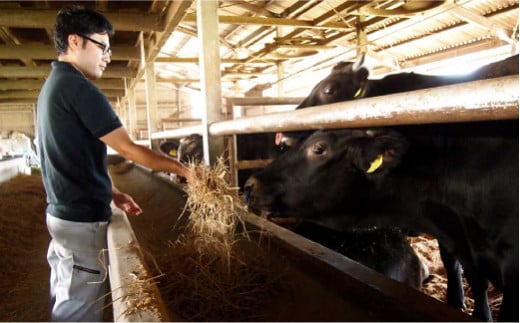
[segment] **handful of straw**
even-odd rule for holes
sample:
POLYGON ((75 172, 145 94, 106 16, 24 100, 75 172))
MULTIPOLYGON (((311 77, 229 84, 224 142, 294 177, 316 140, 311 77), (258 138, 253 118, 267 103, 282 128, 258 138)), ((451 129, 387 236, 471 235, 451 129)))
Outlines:
POLYGON ((257 320, 261 318, 262 308, 267 301, 271 301, 281 289, 283 273, 273 271, 274 265, 269 256, 269 252, 257 242, 251 240, 242 217, 247 208, 237 195, 238 188, 229 186, 226 180, 228 171, 221 158, 213 167, 189 165, 192 172, 198 173, 185 189, 188 195, 186 207, 183 213, 189 212, 186 230, 169 248, 169 260, 171 268, 165 271, 165 292, 171 296, 166 305, 189 321, 240 321, 257 320))
POLYGON ((228 252, 237 231, 238 225, 241 225, 245 229, 241 232, 246 235, 245 225, 241 217, 242 212, 247 212, 244 204, 238 197, 238 187, 230 187, 226 180, 229 172, 222 159, 219 159, 216 164, 212 167, 205 165, 196 165, 190 162, 189 167, 193 173, 197 172, 196 176, 193 176, 194 180, 185 189, 188 195, 185 212, 187 208, 190 211, 188 229, 191 234, 202 242, 209 242, 213 243, 219 241, 226 247, 224 251, 228 252), (199 171, 195 170, 198 166, 199 171))

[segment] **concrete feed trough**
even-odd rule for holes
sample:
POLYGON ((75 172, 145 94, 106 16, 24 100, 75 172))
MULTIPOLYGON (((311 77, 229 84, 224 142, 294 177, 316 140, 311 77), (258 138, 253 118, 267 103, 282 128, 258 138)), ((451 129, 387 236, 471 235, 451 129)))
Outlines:
MULTIPOLYGON (((264 247, 269 249, 269 256, 273 262, 282 264, 288 288, 270 299, 258 300, 263 304, 257 320, 266 321, 469 321, 471 317, 411 288, 391 280, 335 252, 257 216, 249 215, 246 220, 249 228, 255 232, 262 228, 266 237, 264 247)), ((132 195, 145 211, 141 216, 128 218, 122 212, 116 213, 109 230, 110 272, 114 303, 114 318, 118 321, 153 321, 190 320, 164 305, 172 303, 161 289, 161 284, 149 284, 142 290, 143 296, 136 296, 129 286, 135 286, 135 280, 147 281, 152 275, 153 268, 162 266, 161 254, 168 241, 174 241, 179 233, 177 219, 184 206, 185 194, 178 186, 170 183, 167 176, 150 172, 139 167, 131 167, 126 173, 112 173, 113 180, 120 189, 132 195), (149 253, 155 254, 150 258, 149 253), (146 306, 139 305, 147 302, 146 306)), ((218 321, 223 318, 214 317, 207 320, 218 321)), ((243 251, 248 252, 249 248, 245 246, 243 251)), ((250 319, 237 319, 243 321, 250 319)))

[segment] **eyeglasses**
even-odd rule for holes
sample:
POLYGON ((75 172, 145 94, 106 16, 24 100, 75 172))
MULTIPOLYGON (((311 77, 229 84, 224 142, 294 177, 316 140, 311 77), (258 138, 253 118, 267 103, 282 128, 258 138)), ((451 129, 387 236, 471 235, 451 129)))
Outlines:
POLYGON ((78 34, 79 36, 92 42, 97 45, 101 50, 102 48, 102 54, 104 55, 108 55, 109 57, 113 54, 112 53, 110 46, 106 44, 95 40, 91 38, 84 35, 78 34))

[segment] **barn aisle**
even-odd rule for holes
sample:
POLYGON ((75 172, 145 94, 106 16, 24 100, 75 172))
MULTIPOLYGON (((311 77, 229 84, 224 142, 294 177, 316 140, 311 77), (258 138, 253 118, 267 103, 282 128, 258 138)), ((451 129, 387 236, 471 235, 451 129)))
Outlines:
MULTIPOLYGON (((50 271, 46 258, 47 249, 50 239, 45 222, 45 193, 40 174, 36 173, 32 175, 18 175, 0 184, 0 266, 1 270, 0 289, 0 322, 42 322, 49 321, 49 279, 50 271)), ((104 321, 109 322, 113 321, 112 308, 110 307, 104 312, 104 321)))
POLYGON ((1 270, 0 291, 2 301, 0 303, 0 321, 48 321, 49 268, 46 259, 47 246, 50 240, 45 223, 45 196, 40 174, 20 175, 0 184, 0 266, 1 270))

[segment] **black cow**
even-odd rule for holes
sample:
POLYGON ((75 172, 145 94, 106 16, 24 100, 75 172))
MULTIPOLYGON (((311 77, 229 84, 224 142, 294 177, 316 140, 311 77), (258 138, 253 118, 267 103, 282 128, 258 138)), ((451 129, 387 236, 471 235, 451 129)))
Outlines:
POLYGON ((165 141, 160 144, 159 149, 162 152, 166 155, 173 158, 177 159, 177 153, 179 145, 179 140, 175 139, 170 139, 165 141))
MULTIPOLYGON (((295 109, 299 109, 357 99, 391 94, 459 83, 518 74, 519 70, 519 55, 517 54, 506 59, 485 65, 470 73, 459 76, 441 76, 412 73, 401 73, 391 74, 379 79, 368 79, 369 71, 358 63, 348 62, 341 62, 335 65, 328 76, 314 86, 310 93, 295 109)), ((314 131, 302 131, 298 132, 278 133, 276 144, 283 144, 286 148, 295 140, 304 139, 314 131)))
POLYGON ((187 162, 200 163, 203 159, 203 152, 202 137, 197 134, 192 134, 188 136, 181 139, 180 140, 177 152, 177 159, 182 163, 189 163, 187 162))
MULTIPOLYGON (((331 131, 318 131, 276 159, 262 171, 248 180, 249 203, 251 210, 302 218, 331 228, 342 229, 355 227, 391 225, 428 233, 438 239, 450 254, 455 255, 461 262, 473 291, 478 294, 487 291, 487 280, 504 293, 499 320, 518 321, 518 174, 518 120, 501 121, 411 126, 373 129, 347 129, 331 131)), ((475 310, 489 309, 486 304, 475 304, 475 310)), ((474 313, 475 317, 483 317, 490 313, 474 313)))
MULTIPOLYGON (((275 133, 263 133, 259 134, 236 135, 237 155, 237 160, 243 160, 272 159, 280 153, 279 149, 273 144, 275 133)), ((200 162, 203 158, 202 136, 197 134, 193 134, 182 139, 181 139, 178 151, 178 161, 185 163, 189 161, 200 162)), ((257 169, 245 169, 243 170, 239 170, 238 184, 241 189, 245 182, 257 169)))
MULTIPOLYGON (((460 76, 438 76, 413 73, 401 73, 389 75, 381 79, 368 79, 368 70, 358 66, 362 64, 347 62, 341 62, 334 66, 330 74, 313 88, 311 92, 296 108, 297 109, 350 100, 434 87, 502 76, 518 74, 519 64, 519 58, 517 54, 506 59, 483 66, 471 73, 460 76)), ((464 304, 464 295, 460 265, 446 250, 442 244, 439 247, 442 260, 447 272, 448 280, 447 303, 460 309, 464 304)), ((489 306, 487 300, 487 285, 483 286, 472 286, 475 302, 474 316, 487 320, 491 320, 489 306)), ((281 146, 282 150, 286 150, 297 141, 303 140, 315 131, 301 131, 297 132, 278 133, 276 137, 276 144, 281 146)), ((466 270, 466 275, 472 274, 466 270)))
MULTIPOLYGON (((309 223, 300 223, 289 227, 292 231, 349 257, 393 279, 407 284, 416 289, 421 288, 423 280, 427 278, 428 274, 423 267, 421 262, 401 232, 392 228, 374 228, 358 230, 345 230, 337 231, 309 223)), ((273 145, 274 133, 267 134, 237 135, 237 159, 242 160, 252 160, 262 158, 272 158, 278 155, 280 151, 273 145)), ((202 137, 198 135, 192 135, 181 140, 178 152, 180 162, 186 162, 194 159, 199 161, 202 157, 202 137)), ((242 170, 239 174, 239 184, 243 185, 255 170, 242 170)))
POLYGON ((335 230, 306 221, 303 221, 291 228, 294 232, 342 254, 390 278, 408 285, 416 289, 420 289, 424 280, 429 278, 428 269, 421 261, 407 240, 407 236, 400 229, 393 227, 375 227, 359 228, 344 230, 335 230))

